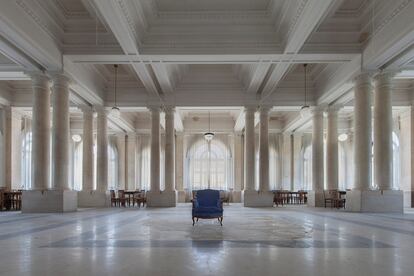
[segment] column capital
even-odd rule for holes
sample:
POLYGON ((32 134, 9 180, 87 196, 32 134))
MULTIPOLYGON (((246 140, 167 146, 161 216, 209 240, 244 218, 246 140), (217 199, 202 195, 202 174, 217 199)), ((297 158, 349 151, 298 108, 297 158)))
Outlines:
POLYGON ((392 81, 397 71, 382 71, 380 72, 374 76, 375 87, 391 86, 392 85, 392 81))
POLYGON ((68 75, 63 73, 54 72, 50 74, 52 82, 53 81, 53 86, 68 86, 72 81, 72 80, 68 75))
POLYGON ((259 110, 261 113, 264 112, 268 113, 272 108, 272 106, 270 105, 263 105, 259 107, 259 110))
POLYGON ((42 88, 47 87, 50 85, 49 80, 50 82, 50 78, 45 74, 41 72, 27 72, 26 74, 31 77, 33 87, 38 87, 42 88))
POLYGON ((315 106, 311 108, 311 111, 312 115, 323 115, 323 113, 327 110, 327 106, 325 105, 321 105, 319 106, 315 106))
POLYGON ((333 104, 335 105, 330 105, 326 108, 326 112, 329 114, 337 114, 339 110, 343 108, 343 105, 339 104, 333 104))
POLYGON ((356 86, 371 86, 372 84, 372 76, 375 74, 372 72, 364 72, 354 77, 353 81, 356 86))
POLYGON ((93 106, 86 105, 82 105, 78 107, 82 112, 84 114, 89 114, 93 115, 94 111, 95 110, 91 107, 93 106))
POLYGON ((171 105, 166 105, 166 107, 165 105, 163 109, 166 115, 168 113, 170 114, 175 112, 175 106, 171 105))
POLYGON ((244 110, 247 114, 247 112, 253 113, 257 111, 257 106, 255 105, 247 105, 245 107, 244 105, 244 110))
POLYGON ((152 112, 160 112, 161 110, 161 106, 159 105, 151 105, 147 106, 148 110, 152 112))
POLYGON ((93 108, 96 112, 97 113, 103 115, 108 115, 109 111, 103 106, 93 106, 93 108))

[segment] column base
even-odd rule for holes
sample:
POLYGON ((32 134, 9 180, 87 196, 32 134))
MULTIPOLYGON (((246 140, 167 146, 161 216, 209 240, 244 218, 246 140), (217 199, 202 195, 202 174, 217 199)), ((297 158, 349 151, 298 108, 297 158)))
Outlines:
POLYGON ((308 191, 307 196, 307 206, 312 207, 324 207, 325 205, 324 200, 324 196, 323 191, 308 191))
POLYGON ((403 213, 403 206, 404 196, 402 191, 385 190, 383 191, 360 191, 356 190, 347 192, 346 197, 346 211, 353 212, 365 212, 388 213, 403 213))
POLYGON ((77 211, 77 191, 61 190, 32 190, 30 191, 23 191, 22 196, 22 213, 53 213, 70 212, 77 211))
POLYGON ((185 191, 177 191, 177 202, 180 203, 185 203, 186 201, 186 195, 185 191))
POLYGON ((175 207, 176 205, 176 191, 162 191, 154 192, 150 191, 146 193, 147 201, 147 207, 175 207))
POLYGON ((233 191, 231 197, 231 202, 236 203, 241 203, 242 201, 242 191, 233 191))
POLYGON ((79 191, 78 194, 78 207, 90 208, 93 207, 97 208, 104 207, 110 207, 110 203, 111 201, 109 192, 105 192, 93 190, 94 191, 79 191))
POLYGON ((243 199, 244 207, 273 207, 273 202, 274 196, 272 192, 249 191, 243 191, 243 199))
POLYGON ((404 207, 407 208, 413 208, 414 206, 414 191, 405 191, 403 192, 404 194, 404 207))

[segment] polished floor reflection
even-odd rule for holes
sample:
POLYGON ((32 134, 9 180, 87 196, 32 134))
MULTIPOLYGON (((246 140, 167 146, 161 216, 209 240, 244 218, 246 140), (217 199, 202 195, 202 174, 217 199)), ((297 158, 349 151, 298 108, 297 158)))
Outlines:
POLYGON ((193 228, 191 220, 191 205, 186 205, 165 209, 124 209, 120 208, 104 209, 83 209, 75 213, 61 214, 22 214, 14 212, 0 212, 0 275, 196 275, 378 275, 414 275, 414 212, 407 210, 405 215, 357 214, 329 209, 313 209, 302 206, 275 208, 244 208, 236 203, 225 207, 225 216, 222 228, 216 220, 200 220, 193 228))

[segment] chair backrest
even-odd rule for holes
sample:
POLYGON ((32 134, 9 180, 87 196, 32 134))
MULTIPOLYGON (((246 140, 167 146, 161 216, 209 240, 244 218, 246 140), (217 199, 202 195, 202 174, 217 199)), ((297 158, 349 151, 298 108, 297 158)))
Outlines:
POLYGON ((115 190, 110 190, 110 195, 113 200, 116 196, 115 195, 115 190))
POLYGON ((338 190, 329 190, 325 191, 325 190, 323 191, 324 197, 325 199, 329 198, 330 199, 334 198, 338 198, 338 190))
POLYGON ((125 198, 125 191, 123 190, 118 190, 118 197, 122 199, 125 198))
POLYGON ((220 193, 218 190, 206 189, 204 190, 198 190, 196 196, 199 206, 216 206, 218 201, 220 200, 220 193))

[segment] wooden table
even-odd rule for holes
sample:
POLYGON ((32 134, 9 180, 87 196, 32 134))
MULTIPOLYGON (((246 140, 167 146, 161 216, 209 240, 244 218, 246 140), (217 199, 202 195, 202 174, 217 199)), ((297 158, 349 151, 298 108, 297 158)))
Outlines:
POLYGON ((4 206, 6 210, 12 210, 10 209, 19 210, 21 209, 21 198, 22 192, 20 191, 5 191, 7 192, 3 192, 4 198, 4 206))
POLYGON ((135 190, 133 191, 126 191, 123 193, 127 196, 128 196, 127 202, 128 200, 128 206, 132 205, 131 204, 131 199, 133 203, 133 201, 134 195, 137 194, 141 193, 141 191, 135 190))

